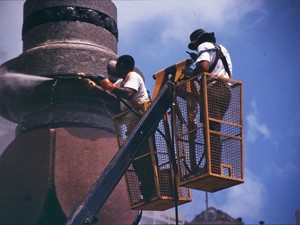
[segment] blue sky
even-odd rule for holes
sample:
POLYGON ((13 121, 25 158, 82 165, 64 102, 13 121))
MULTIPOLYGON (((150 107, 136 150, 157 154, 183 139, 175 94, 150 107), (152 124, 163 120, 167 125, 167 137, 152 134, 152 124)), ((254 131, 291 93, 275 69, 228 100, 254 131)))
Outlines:
MULTIPOLYGON (((242 217, 246 224, 258 224, 258 220, 263 220, 268 224, 295 224, 295 211, 300 209, 300 120, 299 79, 298 68, 300 64, 300 0, 292 0, 167 0, 114 1, 118 10, 118 22, 119 34, 118 55, 129 54, 133 55, 136 61, 136 65, 143 73, 146 78, 146 85, 151 92, 154 86, 152 74, 188 57, 186 53, 190 33, 197 28, 202 28, 215 32, 218 43, 222 44, 230 51, 233 64, 233 78, 242 81, 244 86, 245 158, 245 183, 241 185, 218 192, 209 195, 209 205, 225 211, 234 217, 242 217)), ((0 64, 19 55, 22 51, 21 33, 22 21, 22 9, 24 1, 2 1, 0 3, 0 64)), ((205 193, 200 191, 193 191, 193 202, 180 207, 180 212, 184 214, 186 219, 190 220, 197 214, 205 209, 205 193)), ((0 129, 0 138, 12 131, 13 126, 2 119, 0 129)))

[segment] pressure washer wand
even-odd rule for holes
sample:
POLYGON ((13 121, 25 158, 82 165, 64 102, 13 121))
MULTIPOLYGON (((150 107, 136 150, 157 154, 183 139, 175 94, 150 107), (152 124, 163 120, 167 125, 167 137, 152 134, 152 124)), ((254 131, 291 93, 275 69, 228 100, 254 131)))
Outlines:
POLYGON ((64 75, 52 76, 48 76, 49 78, 56 79, 89 79, 95 82, 98 82, 106 78, 104 75, 100 74, 95 75, 87 74, 66 74, 64 75))

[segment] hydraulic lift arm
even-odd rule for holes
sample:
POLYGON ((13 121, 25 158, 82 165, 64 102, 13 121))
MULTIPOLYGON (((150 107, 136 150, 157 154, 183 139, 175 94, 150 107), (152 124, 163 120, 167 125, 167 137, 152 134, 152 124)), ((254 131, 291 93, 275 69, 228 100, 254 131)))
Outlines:
POLYGON ((149 136, 154 132, 157 127, 159 122, 170 107, 172 102, 172 95, 175 83, 167 82, 160 91, 158 95, 142 117, 137 125, 111 161, 102 173, 95 184, 89 192, 82 203, 73 213, 66 222, 66 225, 89 225, 97 222, 96 214, 97 214, 124 174, 132 162, 134 156, 138 150, 149 136))

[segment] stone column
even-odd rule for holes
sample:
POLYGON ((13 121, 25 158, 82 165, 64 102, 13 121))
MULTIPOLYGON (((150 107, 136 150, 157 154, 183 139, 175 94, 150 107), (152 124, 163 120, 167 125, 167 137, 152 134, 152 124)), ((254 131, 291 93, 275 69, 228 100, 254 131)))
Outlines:
MULTIPOLYGON (((46 81, 35 85, 23 83, 19 85, 6 87, 0 91, 0 112, 2 116, 18 124, 17 135, 15 139, 5 150, 0 159, 0 221, 4 224, 51 224, 55 225, 64 224, 65 220, 81 202, 96 180, 118 149, 113 130, 111 118, 119 112, 119 102, 111 96, 96 90, 88 90, 82 81, 74 79, 59 79, 46 81)), ((41 1, 33 0, 27 0, 24 4, 24 18, 22 34, 23 40, 23 54, 1 65, 2 69, 19 73, 51 77, 61 77, 80 72, 84 72, 88 74, 103 74, 107 76, 107 65, 110 60, 116 60, 118 35, 117 24, 117 11, 115 5, 109 0, 45 0, 41 1)), ((123 178, 98 215, 99 220, 98 224, 131 224, 137 212, 129 210, 129 202, 123 178)))

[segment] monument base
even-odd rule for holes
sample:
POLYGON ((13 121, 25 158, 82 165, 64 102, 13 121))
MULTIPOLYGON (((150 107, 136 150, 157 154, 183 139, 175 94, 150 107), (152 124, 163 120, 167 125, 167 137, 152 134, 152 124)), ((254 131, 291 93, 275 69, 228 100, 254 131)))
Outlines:
MULTIPOLYGON (((54 225, 64 224, 65 220, 82 201, 99 176, 118 149, 114 135, 112 133, 102 129, 78 127, 70 127, 66 128, 40 129, 20 134, 5 150, 0 159, 0 179, 3 181, 0 187, 0 221, 4 224, 23 224, 25 220, 27 224, 37 224, 54 225)), ((97 224, 132 224, 137 212, 130 209, 129 202, 124 179, 122 179, 97 216, 99 220, 97 224)))

